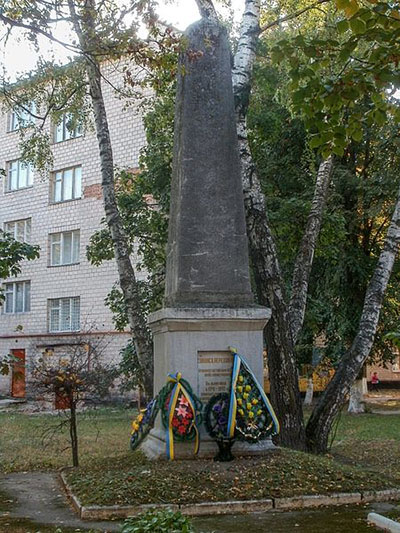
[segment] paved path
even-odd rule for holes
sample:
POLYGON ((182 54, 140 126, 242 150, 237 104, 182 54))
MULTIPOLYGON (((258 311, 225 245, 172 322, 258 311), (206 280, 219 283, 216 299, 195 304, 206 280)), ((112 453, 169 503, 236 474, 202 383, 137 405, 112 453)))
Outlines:
POLYGON ((67 498, 60 485, 57 474, 53 473, 33 472, 10 474, 0 477, 0 489, 10 496, 14 503, 9 516, 17 518, 25 518, 40 524, 86 529, 97 529, 105 533, 119 531, 120 527, 117 523, 84 521, 80 520, 69 504, 67 498))

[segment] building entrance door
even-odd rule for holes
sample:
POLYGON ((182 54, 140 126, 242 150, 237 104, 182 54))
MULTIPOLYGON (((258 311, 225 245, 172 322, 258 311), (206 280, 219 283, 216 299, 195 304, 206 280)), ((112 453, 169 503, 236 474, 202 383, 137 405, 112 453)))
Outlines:
POLYGON ((24 398, 25 396, 26 383, 25 380, 25 349, 12 349, 11 354, 19 360, 12 363, 12 369, 11 396, 15 398, 24 398))

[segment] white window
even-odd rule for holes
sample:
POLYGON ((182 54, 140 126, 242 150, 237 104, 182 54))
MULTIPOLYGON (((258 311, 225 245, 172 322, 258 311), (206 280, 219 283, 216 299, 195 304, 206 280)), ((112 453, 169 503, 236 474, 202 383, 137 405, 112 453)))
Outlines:
POLYGON ((30 163, 26 163, 20 160, 15 160, 7 163, 7 178, 6 191, 12 191, 29 187, 31 187, 33 183, 33 168, 30 163))
POLYGON ((30 125, 34 123, 34 118, 32 115, 36 112, 36 107, 33 102, 26 105, 17 107, 10 113, 9 118, 9 131, 14 131, 19 129, 30 125))
POLYGON ((31 218, 27 218, 29 219, 25 219, 14 221, 4 223, 4 231, 11 234, 16 241, 30 243, 31 237, 31 218))
POLYGON ((5 283, 5 296, 4 309, 3 307, 5 313, 22 313, 30 311, 30 281, 21 282, 5 283))
POLYGON ((59 123, 55 125, 54 132, 54 142, 56 143, 64 141, 69 139, 78 137, 82 136, 82 129, 81 125, 77 125, 73 128, 72 121, 72 115, 69 113, 65 113, 62 117, 59 123))
POLYGON ((81 183, 82 179, 81 174, 81 166, 71 168, 55 172, 53 176, 52 191, 52 201, 56 203, 79 198, 81 197, 82 189, 81 183))
POLYGON ((69 231, 53 234, 50 235, 50 265, 53 266, 66 265, 80 262, 79 261, 80 233, 80 230, 69 231))
POLYGON ((52 299, 48 301, 49 319, 49 332, 58 332, 79 331, 80 327, 80 297, 70 297, 66 298, 52 299))

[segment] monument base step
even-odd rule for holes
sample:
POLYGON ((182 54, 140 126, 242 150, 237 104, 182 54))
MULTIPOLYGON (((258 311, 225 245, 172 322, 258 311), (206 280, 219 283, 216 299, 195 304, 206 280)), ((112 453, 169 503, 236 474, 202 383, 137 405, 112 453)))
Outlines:
MULTIPOLYGON (((198 455, 194 455, 194 441, 182 442, 174 442, 174 459, 180 460, 201 459, 213 459, 216 455, 218 451, 218 446, 211 438, 201 439, 198 455)), ((140 448, 149 460, 167 459, 166 448, 165 431, 161 431, 157 429, 153 429, 142 444, 140 448)), ((254 444, 237 441, 233 444, 232 451, 234 457, 261 456, 272 451, 277 449, 270 439, 267 439, 254 444)))

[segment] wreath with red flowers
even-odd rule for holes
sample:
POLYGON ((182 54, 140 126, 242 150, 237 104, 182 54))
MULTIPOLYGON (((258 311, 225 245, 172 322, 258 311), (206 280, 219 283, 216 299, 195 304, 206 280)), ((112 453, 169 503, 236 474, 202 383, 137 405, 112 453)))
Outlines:
MULTIPOLYGON (((196 436, 195 425, 199 426, 202 421, 202 402, 194 395, 189 383, 185 380, 181 378, 181 382, 187 392, 189 393, 191 402, 181 390, 178 395, 171 422, 174 438, 179 441, 193 440, 196 436)), ((161 414, 163 426, 167 429, 169 426, 169 422, 168 418, 169 414, 172 391, 174 384, 169 382, 160 392, 160 402, 162 406, 161 414)))

